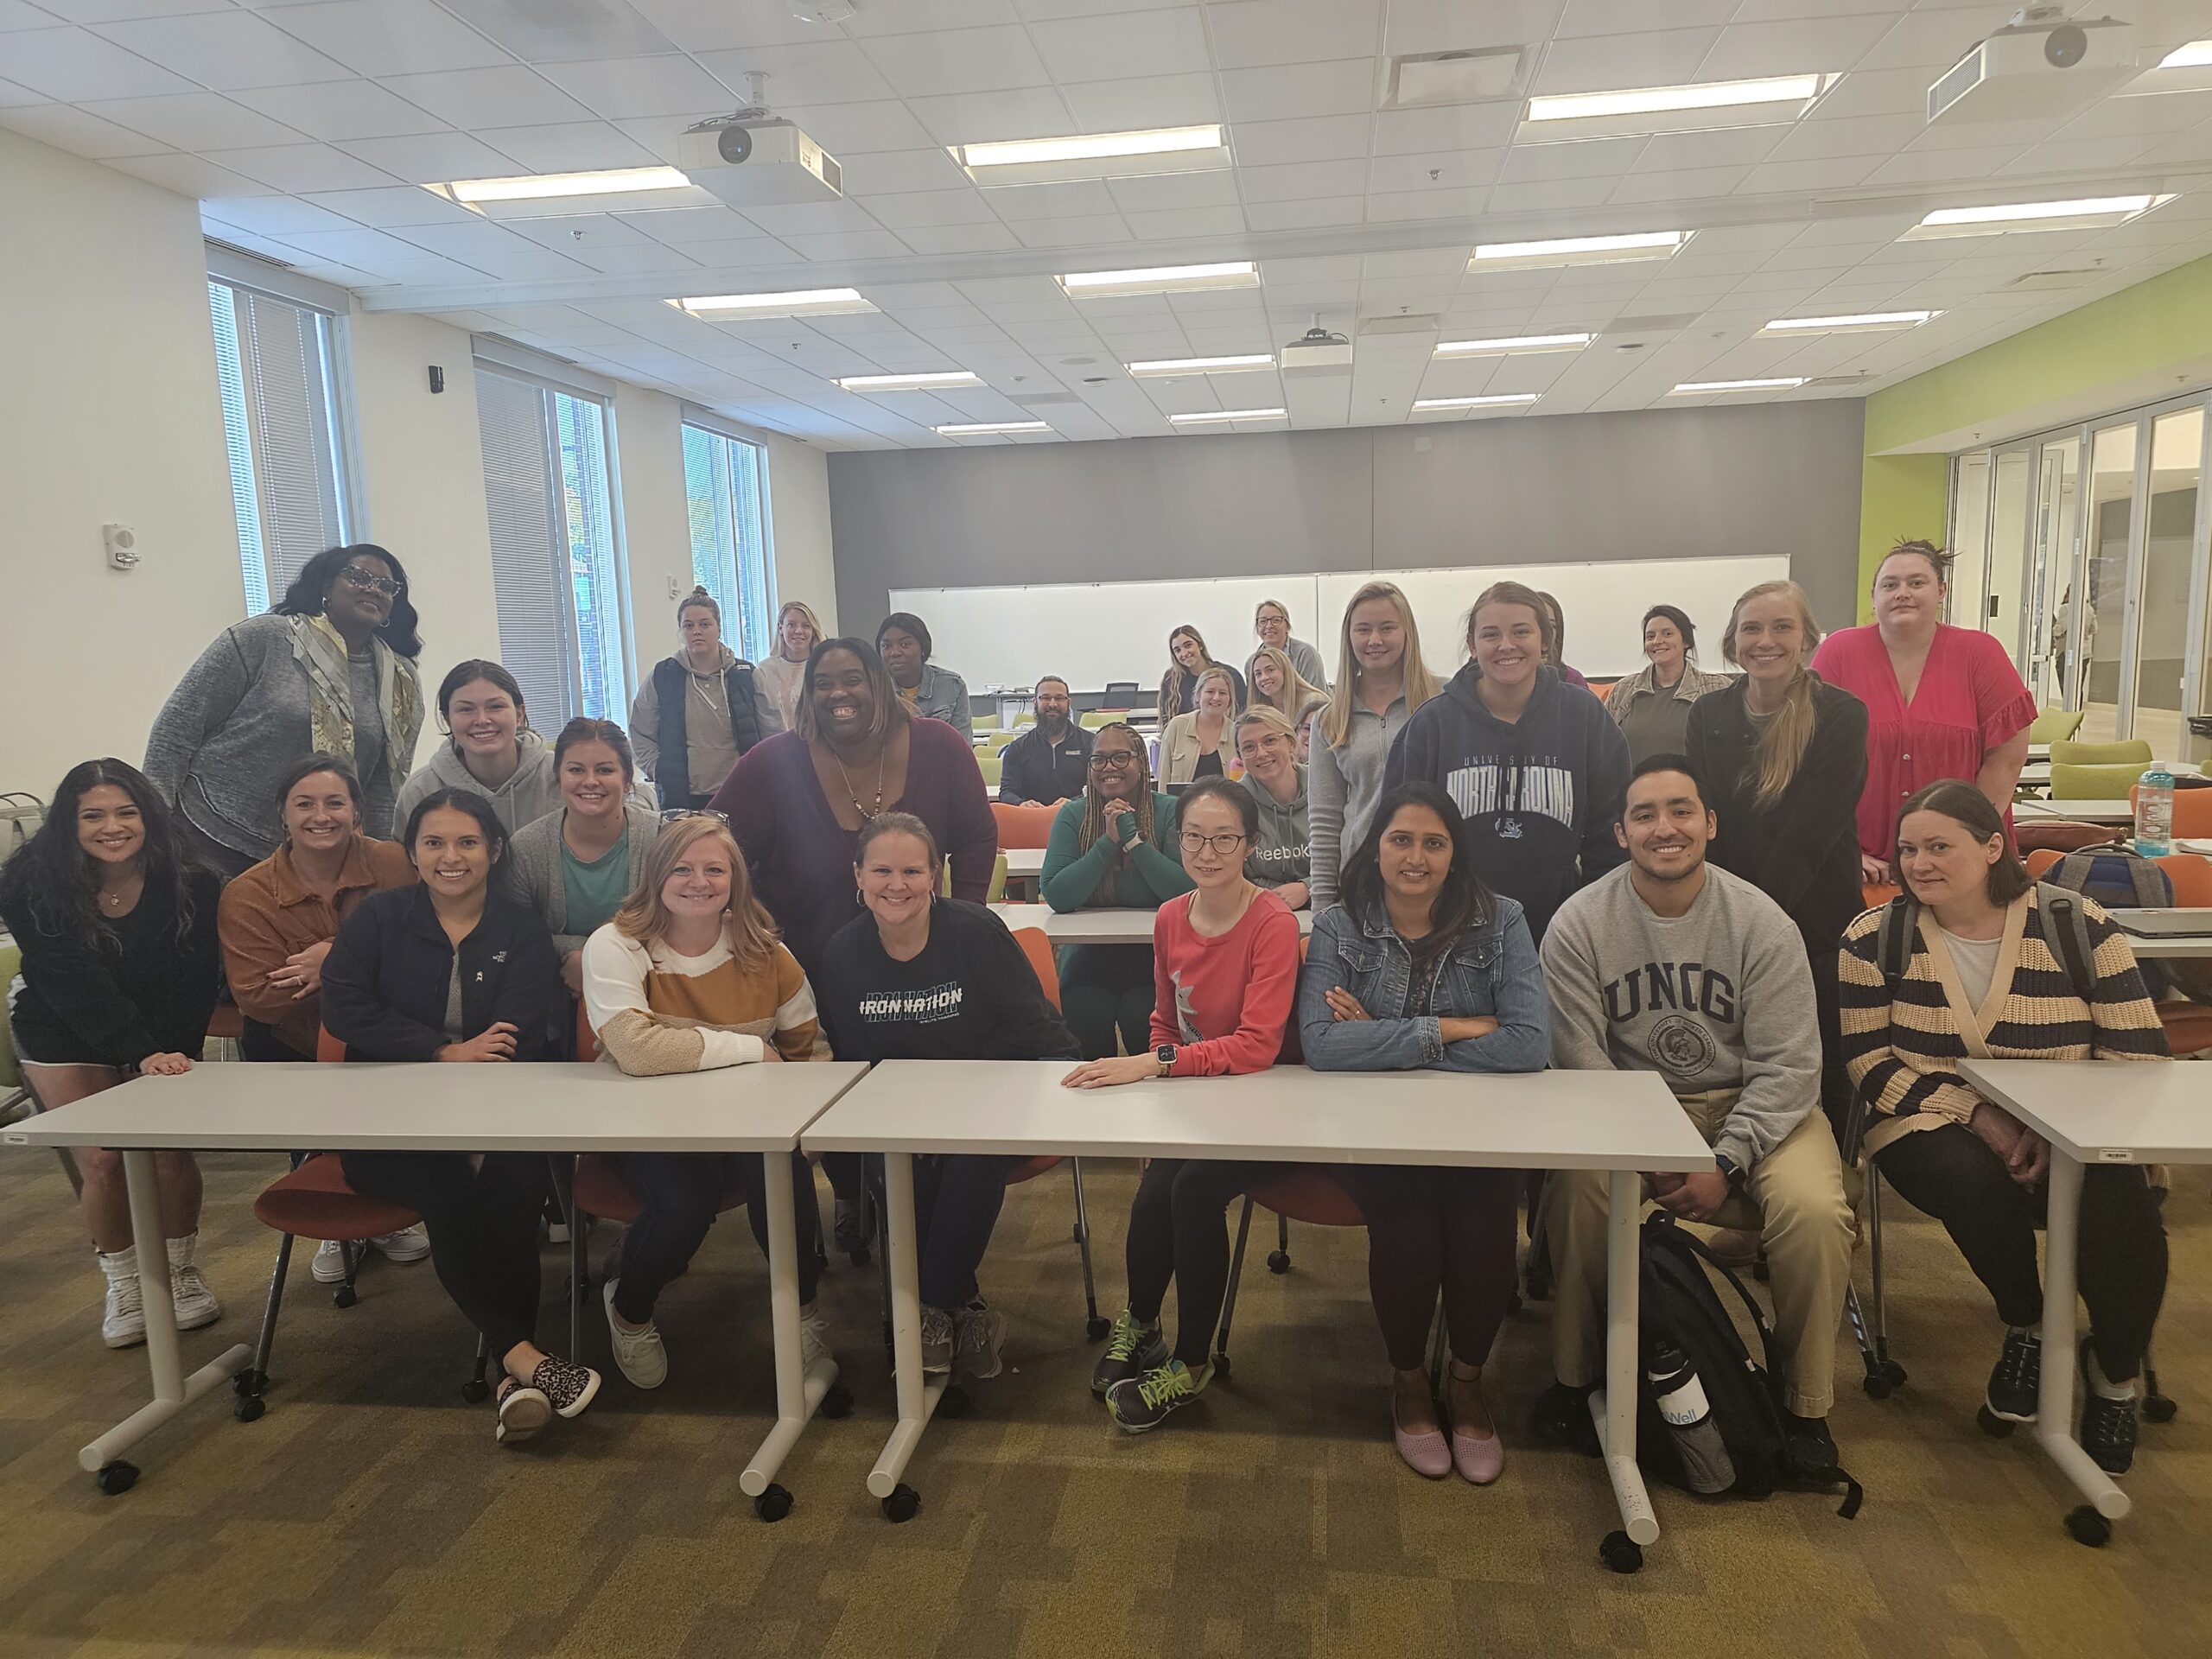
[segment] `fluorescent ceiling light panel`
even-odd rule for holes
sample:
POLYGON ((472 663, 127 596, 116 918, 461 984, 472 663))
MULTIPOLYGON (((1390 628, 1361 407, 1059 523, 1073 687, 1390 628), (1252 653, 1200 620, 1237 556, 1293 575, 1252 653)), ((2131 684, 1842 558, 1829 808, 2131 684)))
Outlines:
POLYGON ((716 199, 676 168, 656 167, 471 180, 424 185, 431 194, 492 219, 519 219, 565 216, 614 210, 635 211, 713 204, 716 199))
POLYGON ((1226 373, 1266 370, 1275 367, 1275 358, 1270 353, 1204 357, 1179 359, 1160 359, 1125 363, 1124 367, 1132 377, 1147 378, 1198 374, 1226 373))
POLYGON ((1670 259, 1688 242, 1692 232, 1666 231, 1476 245, 1468 265, 1471 272, 1670 259))
POLYGON ((976 184, 988 188, 1079 180, 1141 176, 1227 168, 1232 161, 1219 124, 948 146, 950 154, 976 184))
POLYGON ((1048 423, 1041 421, 952 424, 935 426, 931 429, 937 435, 951 437, 1030 434, 1052 430, 1048 423))
POLYGON ((1059 274, 1055 279, 1070 298, 1111 297, 1257 287, 1260 281, 1255 264, 1250 260, 1181 266, 1059 274))
POLYGON ((1705 395, 1738 391, 1789 390, 1806 385, 1808 377, 1774 377, 1700 382, 1679 383, 1672 388, 1668 395, 1705 395))
POLYGON ((1781 124, 1796 120, 1839 75, 1816 73, 1758 79, 1532 97, 1516 137, 1520 142, 1554 142, 1630 134, 1781 124))
POLYGON ((1592 334, 1586 332, 1448 341, 1439 343, 1433 354, 1438 358, 1469 358, 1581 350, 1595 337, 1592 334))
POLYGON ((1190 412, 1172 415, 1168 417, 1172 424, 1186 425, 1224 423, 1235 422, 1284 419, 1287 416, 1287 409, 1273 408, 1190 412))
POLYGON ((1541 395, 1535 392, 1422 399, 1415 400, 1411 407, 1417 411, 1444 410, 1463 410, 1486 408, 1527 406, 1538 401, 1541 395))
POLYGON ((982 378, 969 371, 858 376, 838 378, 834 382, 840 389, 854 391, 887 391, 935 390, 981 386, 982 378))
POLYGON ((667 302, 689 314, 712 321, 734 321, 873 313, 878 308, 851 288, 687 297, 667 302))
POLYGON ((1941 209, 1931 212, 1898 239, 1917 240, 2055 230, 2110 228, 2125 223, 2173 199, 2173 194, 2141 194, 1941 209))
POLYGON ((2164 69, 2212 67, 2212 40, 2200 40, 2180 46, 2160 60, 2158 68, 2164 69))
POLYGON ((1778 319, 1770 321, 1758 333, 1769 336, 1808 335, 1821 334, 1878 332, 1907 328, 1920 325, 1942 314, 1938 310, 1921 309, 1894 312, 1778 319))

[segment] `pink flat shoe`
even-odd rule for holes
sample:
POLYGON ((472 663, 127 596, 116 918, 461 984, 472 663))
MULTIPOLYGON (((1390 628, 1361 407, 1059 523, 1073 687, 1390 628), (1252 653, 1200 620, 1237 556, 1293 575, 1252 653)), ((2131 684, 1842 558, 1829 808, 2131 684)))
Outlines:
POLYGON ((1394 1441, 1400 1457, 1414 1472, 1431 1479, 1441 1479, 1450 1473, 1454 1465, 1453 1454, 1440 1428, 1415 1433, 1407 1431, 1396 1422, 1394 1402, 1393 1419, 1394 1441))
POLYGON ((1495 1433, 1481 1440, 1465 1436, 1454 1429, 1450 1440, 1452 1463, 1462 1478, 1480 1487, 1495 1482, 1503 1471, 1503 1459, 1502 1440, 1495 1433))

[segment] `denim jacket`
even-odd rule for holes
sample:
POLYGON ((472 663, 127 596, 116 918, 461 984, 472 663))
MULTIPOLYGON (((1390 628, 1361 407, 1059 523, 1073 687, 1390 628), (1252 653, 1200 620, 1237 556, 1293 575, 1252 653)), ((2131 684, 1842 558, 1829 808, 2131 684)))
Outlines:
POLYGON ((1443 1070, 1475 1072, 1520 1072, 1543 1070, 1549 1054, 1548 1008, 1538 956, 1518 902, 1499 894, 1493 924, 1468 931, 1433 963, 1430 1013, 1413 1018, 1412 952, 1391 926, 1379 902, 1356 919, 1348 906, 1338 906, 1316 917, 1300 987, 1298 1011, 1304 1055, 1310 1068, 1319 1071, 1443 1070), (1498 1020, 1498 1028, 1486 1036, 1446 1044, 1440 1037, 1440 1019, 1485 1016, 1498 1020), (1366 1020, 1337 1020, 1325 999, 1332 988, 1347 988, 1373 1018, 1366 1020))

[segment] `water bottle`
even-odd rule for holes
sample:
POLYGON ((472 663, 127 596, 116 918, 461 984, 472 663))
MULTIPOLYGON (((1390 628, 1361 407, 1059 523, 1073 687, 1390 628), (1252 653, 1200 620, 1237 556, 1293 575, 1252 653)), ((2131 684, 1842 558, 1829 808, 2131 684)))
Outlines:
POLYGON ((2135 815, 2135 851, 2142 856, 2164 856, 2173 852, 2171 833, 2175 779, 2164 762, 2156 762, 2141 776, 2136 793, 2135 815))
POLYGON ((1658 1411, 1675 1437, 1688 1489, 1701 1495, 1713 1495, 1730 1491, 1736 1476, 1722 1435, 1712 1420, 1709 1402, 1694 1366, 1676 1345, 1662 1338, 1647 1357, 1646 1370, 1658 1411))

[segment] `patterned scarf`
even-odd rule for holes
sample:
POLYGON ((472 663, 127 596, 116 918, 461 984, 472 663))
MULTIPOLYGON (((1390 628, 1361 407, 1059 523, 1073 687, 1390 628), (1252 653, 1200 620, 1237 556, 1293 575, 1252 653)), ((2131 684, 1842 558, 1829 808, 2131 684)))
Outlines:
MULTIPOLYGON (((311 740, 315 749, 354 761, 354 727, 347 647, 343 638, 321 615, 290 617, 294 656, 306 674, 309 688, 311 740)), ((419 682, 413 665, 400 658, 381 639, 372 639, 372 650, 377 666, 379 703, 384 711, 385 765, 396 791, 407 779, 423 717, 419 682)))

